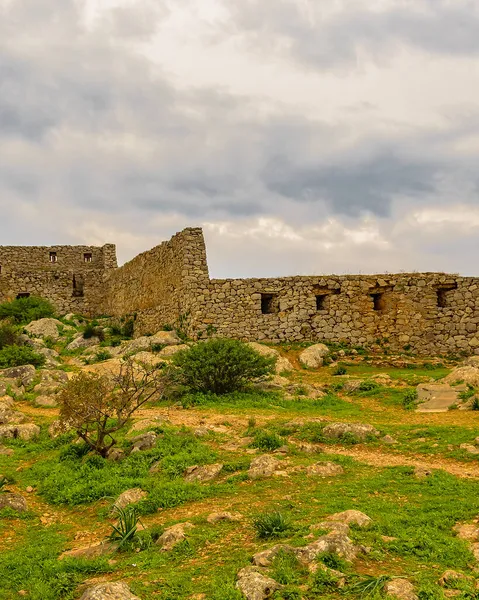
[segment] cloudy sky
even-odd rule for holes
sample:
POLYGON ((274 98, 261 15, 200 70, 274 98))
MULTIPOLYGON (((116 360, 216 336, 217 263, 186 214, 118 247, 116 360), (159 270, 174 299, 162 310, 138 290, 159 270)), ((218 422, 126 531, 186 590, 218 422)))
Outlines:
POLYGON ((204 228, 212 277, 442 270, 479 276, 479 1, 469 0, 0 0, 0 244, 116 243, 121 263, 189 225, 204 228))

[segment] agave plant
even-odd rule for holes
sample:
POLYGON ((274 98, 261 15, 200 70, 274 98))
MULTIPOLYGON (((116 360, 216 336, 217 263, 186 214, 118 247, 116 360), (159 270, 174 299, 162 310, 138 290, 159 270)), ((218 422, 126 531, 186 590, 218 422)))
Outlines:
POLYGON ((373 576, 368 575, 359 578, 358 580, 349 587, 349 591, 357 595, 357 597, 364 598, 371 597, 383 591, 386 584, 395 578, 387 575, 373 576))
POLYGON ((128 506, 124 508, 114 506, 118 519, 117 525, 111 525, 112 531, 108 538, 109 542, 117 543, 119 549, 123 549, 127 546, 132 545, 135 540, 136 540, 139 520, 139 516, 135 507, 133 506, 128 506))

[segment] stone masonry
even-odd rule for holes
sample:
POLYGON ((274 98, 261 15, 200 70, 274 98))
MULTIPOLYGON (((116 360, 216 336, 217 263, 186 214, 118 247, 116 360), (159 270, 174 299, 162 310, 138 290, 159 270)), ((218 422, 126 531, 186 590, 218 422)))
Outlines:
POLYGON ((115 316, 133 315, 135 319, 135 335, 153 333, 166 325, 179 327, 192 337, 203 338, 213 335, 274 342, 303 340, 341 342, 368 347, 377 344, 387 344, 392 351, 409 349, 420 354, 479 353, 479 279, 436 273, 421 273, 389 275, 303 276, 276 278, 209 280, 205 245, 201 228, 188 228, 151 250, 141 254, 120 268, 116 268, 115 248, 111 244, 100 247, 0 247, 0 301, 27 293, 48 297, 61 312, 75 312, 93 316, 103 314, 115 316))

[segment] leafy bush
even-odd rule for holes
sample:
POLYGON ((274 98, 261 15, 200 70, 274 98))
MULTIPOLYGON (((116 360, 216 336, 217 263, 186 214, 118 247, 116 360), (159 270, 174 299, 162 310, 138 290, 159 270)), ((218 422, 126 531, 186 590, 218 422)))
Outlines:
POLYGON ((376 382, 371 380, 364 380, 366 381, 362 381, 358 388, 359 391, 364 392, 372 391, 377 389, 381 386, 376 382))
POLYGON ((0 319, 9 319, 18 324, 24 325, 41 318, 52 317, 56 314, 51 303, 45 299, 33 296, 24 298, 19 298, 12 301, 0 304, 0 319))
POLYGON ((404 395, 403 401, 402 403, 405 410, 414 410, 417 404, 418 398, 418 394, 416 390, 408 390, 404 395))
POLYGON ((20 345, 20 338, 18 328, 8 321, 3 321, 5 322, 0 322, 0 350, 7 346, 16 345, 20 345))
POLYGON ((111 353, 105 350, 100 350, 102 351, 97 352, 95 356, 96 363, 97 362, 101 362, 112 358, 112 357, 111 353))
POLYGON ((311 589, 315 594, 320 593, 324 593, 332 590, 338 587, 339 580, 339 576, 334 573, 323 568, 324 569, 319 568, 314 574, 312 580, 311 589))
POLYGON ((5 368, 19 366, 28 364, 33 365, 36 367, 42 366, 45 362, 45 356, 36 353, 32 348, 25 346, 11 345, 13 346, 6 346, 0 350, 0 368, 5 368))
POLYGON ((479 411, 479 398, 476 396, 474 396, 471 406, 471 410, 475 411, 479 411))
POLYGON ((253 448, 257 448, 262 450, 273 451, 279 448, 285 444, 284 440, 279 436, 277 434, 266 431, 258 431, 255 435, 254 440, 251 445, 253 448))
POLYGON ((345 375, 347 374, 347 370, 345 366, 343 365, 338 365, 334 371, 333 374, 335 376, 340 376, 345 375))
POLYGON ((187 350, 179 352, 173 356, 173 364, 179 368, 179 379, 182 384, 194 391, 215 393, 220 395, 239 390, 243 388, 254 379, 272 373, 276 358, 262 356, 245 343, 237 340, 218 338, 199 343, 187 350))
POLYGON ((98 337, 99 341, 104 341, 105 337, 104 331, 101 327, 95 326, 90 323, 85 326, 85 328, 83 332, 83 338, 86 339, 90 339, 93 337, 98 337))
POLYGON ((285 515, 275 510, 274 512, 266 513, 259 515, 253 519, 253 526, 259 538, 264 539, 275 537, 279 537, 285 534, 289 530, 291 529, 291 524, 289 519, 285 515))

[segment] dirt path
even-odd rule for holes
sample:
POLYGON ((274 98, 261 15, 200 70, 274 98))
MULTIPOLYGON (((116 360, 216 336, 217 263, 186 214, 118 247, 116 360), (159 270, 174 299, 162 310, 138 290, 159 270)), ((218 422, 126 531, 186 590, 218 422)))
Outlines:
POLYGON ((333 454, 347 456, 371 466, 385 467, 392 466, 410 466, 423 468, 427 470, 440 469, 461 478, 479 478, 479 464, 469 463, 461 463, 452 459, 438 458, 425 459, 424 457, 414 456, 402 454, 394 454, 383 451, 379 449, 355 448, 342 448, 327 446, 322 446, 321 449, 325 454, 333 454))

